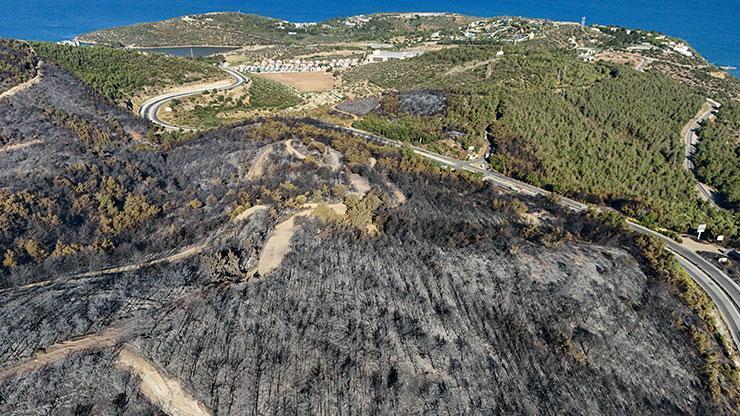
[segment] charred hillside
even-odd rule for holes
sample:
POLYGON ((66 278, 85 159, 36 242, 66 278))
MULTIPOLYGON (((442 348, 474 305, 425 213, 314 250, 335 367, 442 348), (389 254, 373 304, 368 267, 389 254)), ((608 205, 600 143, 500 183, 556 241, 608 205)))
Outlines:
POLYGON ((36 68, 38 63, 38 59, 30 46, 22 42, 13 40, 0 39, 0 94, 6 93, 9 90, 19 85, 32 79, 36 74, 36 68))
POLYGON ((593 216, 577 216, 544 199, 518 199, 464 174, 444 171, 398 149, 378 146, 301 120, 263 119, 190 137, 165 135, 98 98, 82 83, 58 67, 43 65, 41 82, 0 102, 0 134, 7 138, 0 149, 0 243, 2 254, 0 301, 0 415, 305 414, 733 414, 738 405, 734 369, 717 341, 631 235, 593 216))

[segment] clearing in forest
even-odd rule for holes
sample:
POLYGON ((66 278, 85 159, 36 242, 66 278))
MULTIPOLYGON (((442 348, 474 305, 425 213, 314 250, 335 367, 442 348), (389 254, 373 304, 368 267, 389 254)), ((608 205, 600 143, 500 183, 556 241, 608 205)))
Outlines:
POLYGON ((302 92, 310 92, 331 91, 335 85, 335 81, 331 73, 325 72, 292 72, 288 73, 260 73, 259 76, 288 85, 302 92))
MULTIPOLYGON (((297 218, 313 215, 313 210, 319 205, 315 204, 307 204, 303 207, 308 208, 293 215, 285 221, 277 225, 270 235, 261 252, 256 271, 258 272, 260 276, 265 276, 278 268, 287 254, 291 252, 292 248, 290 242, 297 229, 295 222, 297 218)), ((334 204, 327 206, 338 215, 344 215, 347 207, 343 204, 334 204)))
POLYGON ((370 191, 371 187, 367 179, 360 175, 355 173, 352 173, 349 178, 352 185, 357 191, 359 193, 363 195, 370 191))

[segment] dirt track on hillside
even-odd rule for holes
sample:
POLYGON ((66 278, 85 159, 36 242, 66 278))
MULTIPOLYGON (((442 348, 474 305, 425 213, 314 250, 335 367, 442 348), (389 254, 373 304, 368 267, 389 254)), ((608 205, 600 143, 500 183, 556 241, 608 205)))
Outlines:
POLYGON ((21 143, 0 147, 0 153, 10 152, 32 146, 34 145, 43 143, 43 141, 38 139, 34 139, 23 143, 21 143))
POLYGON ((99 350, 115 346, 119 343, 128 335, 132 332, 130 325, 121 325, 121 326, 109 328, 99 333, 55 344, 36 354, 34 358, 8 368, 0 369, 0 380, 10 376, 24 374, 31 372, 37 371, 45 366, 64 358, 68 355, 86 350, 99 350))
MULTIPOLYGON (((303 208, 307 208, 293 215, 282 223, 278 224, 270 235, 261 252, 256 271, 260 276, 264 276, 272 272, 278 268, 287 254, 292 251, 291 240, 297 229, 295 222, 297 218, 310 216, 313 215, 313 210, 319 205, 315 204, 306 204, 303 208)), ((331 209, 338 215, 344 215, 346 211, 346 206, 342 204, 327 205, 331 209)))
POLYGON ((131 348, 125 347, 121 351, 115 365, 122 370, 129 371, 139 377, 141 381, 139 387, 144 396, 152 403, 160 407, 163 412, 172 416, 202 416, 211 415, 210 411, 199 401, 187 392, 183 388, 177 380, 168 377, 152 363, 142 357, 131 348))

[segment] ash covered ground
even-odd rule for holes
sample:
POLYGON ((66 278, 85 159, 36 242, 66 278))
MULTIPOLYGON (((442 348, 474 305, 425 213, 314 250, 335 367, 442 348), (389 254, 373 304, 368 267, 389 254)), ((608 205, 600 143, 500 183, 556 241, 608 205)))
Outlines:
POLYGON ((0 102, 1 133, 6 139, 0 154, 2 281, 0 296, 0 415, 297 414, 734 414, 737 394, 729 387, 713 398, 703 372, 705 362, 686 327, 702 324, 618 231, 587 217, 573 215, 544 199, 517 199, 463 175, 444 173, 415 158, 313 125, 310 120, 261 120, 164 144, 146 123, 104 103, 81 83, 60 69, 46 64, 39 84, 0 102))

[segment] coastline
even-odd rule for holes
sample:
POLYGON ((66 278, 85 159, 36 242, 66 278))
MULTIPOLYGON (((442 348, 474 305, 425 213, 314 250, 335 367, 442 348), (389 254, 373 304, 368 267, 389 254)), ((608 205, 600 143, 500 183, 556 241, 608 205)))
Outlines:
MULTIPOLYGON (((129 49, 145 50, 152 49, 164 49, 169 48, 173 49, 186 48, 230 48, 239 49, 244 47, 246 45, 173 45, 151 46, 126 45, 122 48, 129 49)), ((94 46, 100 45, 105 46, 96 41, 92 40, 88 40, 84 39, 85 34, 80 35, 76 36, 71 40, 74 42, 94 46)))

